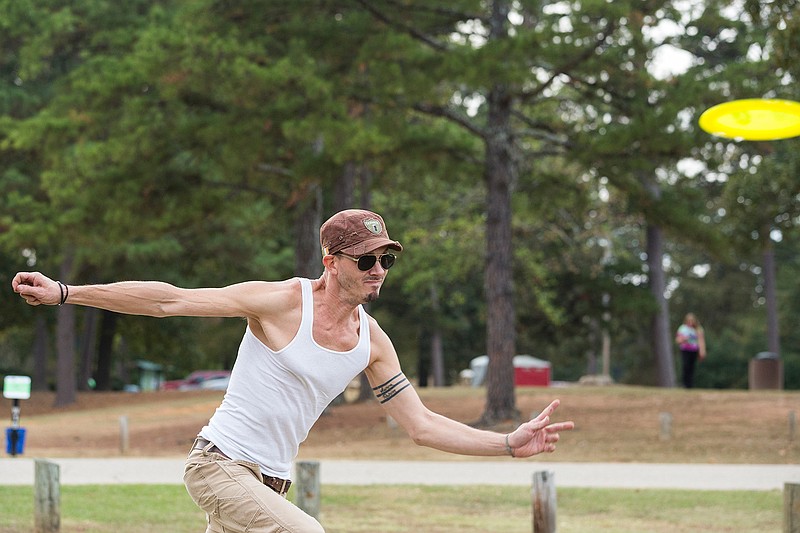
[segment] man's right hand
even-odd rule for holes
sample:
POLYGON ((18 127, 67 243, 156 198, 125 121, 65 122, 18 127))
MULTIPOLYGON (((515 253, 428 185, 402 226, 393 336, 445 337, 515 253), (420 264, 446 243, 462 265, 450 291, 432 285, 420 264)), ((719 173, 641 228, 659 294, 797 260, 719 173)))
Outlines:
POLYGON ((58 283, 38 272, 18 272, 12 280, 12 289, 22 297, 29 305, 56 305, 61 302, 62 294, 58 283))

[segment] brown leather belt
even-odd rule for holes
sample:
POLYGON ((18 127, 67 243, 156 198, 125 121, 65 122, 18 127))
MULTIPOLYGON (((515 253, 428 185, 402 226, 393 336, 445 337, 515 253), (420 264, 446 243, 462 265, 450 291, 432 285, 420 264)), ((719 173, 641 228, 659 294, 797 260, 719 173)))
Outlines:
MULTIPOLYGON (((262 473, 261 475, 263 484, 267 486, 282 496, 286 495, 292 483, 292 481, 276 477, 268 476, 262 473)), ((231 460, 228 456, 223 453, 218 447, 206 439, 197 436, 192 449, 205 449, 207 446, 212 445, 206 450, 209 452, 218 454, 227 460, 231 460)))

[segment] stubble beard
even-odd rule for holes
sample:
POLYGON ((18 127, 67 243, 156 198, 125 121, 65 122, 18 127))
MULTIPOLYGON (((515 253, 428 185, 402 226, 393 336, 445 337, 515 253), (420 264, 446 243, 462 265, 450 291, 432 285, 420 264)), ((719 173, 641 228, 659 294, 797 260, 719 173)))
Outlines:
MULTIPOLYGON (((364 289, 363 283, 370 280, 369 279, 359 278, 354 278, 344 279, 340 278, 340 283, 351 293, 364 289)), ((368 304, 377 301, 380 295, 380 286, 366 294, 362 294, 356 297, 356 301, 360 304, 368 304)))
MULTIPOLYGON (((379 298, 382 285, 381 285, 365 295, 364 300, 361 304, 367 304, 375 301, 379 298)), ((380 279, 374 279, 370 278, 366 281, 377 281, 380 279)))

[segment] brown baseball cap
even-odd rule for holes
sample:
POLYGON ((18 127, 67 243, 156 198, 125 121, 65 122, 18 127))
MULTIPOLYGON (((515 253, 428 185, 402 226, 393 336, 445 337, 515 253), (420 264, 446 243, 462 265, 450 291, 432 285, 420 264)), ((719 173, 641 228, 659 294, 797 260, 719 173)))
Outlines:
POLYGON ((402 245, 398 242, 390 239, 384 222, 381 216, 374 212, 358 209, 349 209, 337 213, 327 220, 320 228, 320 243, 324 254, 333 254, 339 252, 354 256, 359 256, 378 248, 386 246, 398 251, 402 251, 402 245))

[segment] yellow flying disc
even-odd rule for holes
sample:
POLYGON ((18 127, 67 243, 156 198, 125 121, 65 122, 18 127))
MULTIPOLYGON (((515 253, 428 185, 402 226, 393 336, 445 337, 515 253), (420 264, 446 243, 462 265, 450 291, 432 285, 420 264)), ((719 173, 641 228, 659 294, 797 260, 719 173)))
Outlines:
POLYGON ((711 107, 702 114, 699 119, 699 126, 710 134, 729 138, 747 140, 776 140, 790 138, 800 135, 800 103, 788 100, 770 99, 742 99, 724 103, 711 107))

